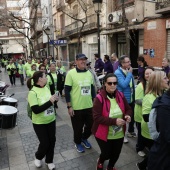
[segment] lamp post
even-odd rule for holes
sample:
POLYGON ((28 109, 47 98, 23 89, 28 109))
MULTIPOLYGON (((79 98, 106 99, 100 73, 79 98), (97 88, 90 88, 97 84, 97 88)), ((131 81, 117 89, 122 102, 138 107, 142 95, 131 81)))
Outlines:
POLYGON ((97 15, 97 26, 98 32, 97 30, 98 42, 98 54, 100 58, 100 20, 99 16, 101 11, 102 0, 93 0, 94 8, 95 12, 97 15))
POLYGON ((47 36, 48 41, 47 44, 47 51, 48 57, 50 55, 49 42, 49 36, 51 33, 50 27, 49 29, 48 27, 44 30, 47 36))
POLYGON ((2 43, 0 43, 0 47, 1 57, 3 57, 3 50, 2 43))
MULTIPOLYGON (((2 61, 3 54, 3 50, 2 43, 0 43, 1 58, 0 58, 2 61)), ((2 64, 1 62, 0 68, 0 72, 2 72, 1 69, 2 64)), ((1 147, 0 149, 1 151, 1 147)))

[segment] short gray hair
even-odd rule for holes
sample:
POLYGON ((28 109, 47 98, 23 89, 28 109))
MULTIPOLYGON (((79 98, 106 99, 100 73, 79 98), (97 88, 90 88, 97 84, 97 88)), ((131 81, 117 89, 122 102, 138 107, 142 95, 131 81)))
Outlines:
POLYGON ((116 56, 117 58, 117 54, 116 53, 112 53, 111 57, 112 56, 116 56))

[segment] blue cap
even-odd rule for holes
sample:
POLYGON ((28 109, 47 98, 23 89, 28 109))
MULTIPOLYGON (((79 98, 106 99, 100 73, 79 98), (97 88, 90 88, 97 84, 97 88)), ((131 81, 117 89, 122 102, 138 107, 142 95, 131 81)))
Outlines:
POLYGON ((88 59, 85 54, 77 54, 76 57, 76 59, 84 59, 82 58, 88 59))

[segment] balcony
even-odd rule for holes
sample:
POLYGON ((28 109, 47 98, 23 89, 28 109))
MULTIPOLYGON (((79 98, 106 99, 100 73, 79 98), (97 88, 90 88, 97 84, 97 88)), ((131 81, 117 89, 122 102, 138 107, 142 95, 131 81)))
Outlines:
MULTIPOLYGON (((70 25, 65 27, 66 31, 65 30, 65 35, 70 36, 76 34, 80 31, 81 27, 79 27, 72 29, 72 27, 76 24, 74 23, 70 24, 70 25)), ((91 32, 91 30, 97 29, 97 22, 91 22, 93 23, 86 24, 83 29, 82 31, 83 33, 86 32, 91 32)))
POLYGON ((165 14, 170 12, 170 0, 158 0, 158 2, 157 2, 155 7, 156 9, 155 10, 156 14, 165 14))
POLYGON ((65 30, 66 29, 63 28, 55 30, 56 34, 56 38, 59 39, 63 37, 65 37, 65 30))

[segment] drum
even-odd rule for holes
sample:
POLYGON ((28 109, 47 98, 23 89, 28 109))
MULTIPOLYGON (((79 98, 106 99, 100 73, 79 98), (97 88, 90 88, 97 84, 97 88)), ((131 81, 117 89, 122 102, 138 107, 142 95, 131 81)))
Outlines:
POLYGON ((102 86, 104 83, 104 79, 105 75, 102 75, 98 76, 98 78, 102 86))
POLYGON ((9 97, 4 97, 0 98, 2 99, 1 105, 7 105, 17 107, 17 101, 18 103, 17 99, 16 99, 9 97))
POLYGON ((16 122, 17 114, 18 111, 15 107, 11 106, 4 105, 2 106, 1 104, 0 109, 0 128, 3 129, 7 129, 14 128, 16 126, 16 122))

